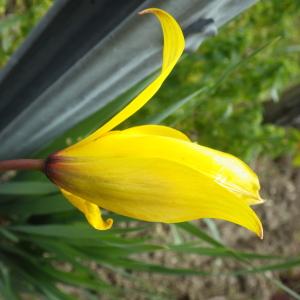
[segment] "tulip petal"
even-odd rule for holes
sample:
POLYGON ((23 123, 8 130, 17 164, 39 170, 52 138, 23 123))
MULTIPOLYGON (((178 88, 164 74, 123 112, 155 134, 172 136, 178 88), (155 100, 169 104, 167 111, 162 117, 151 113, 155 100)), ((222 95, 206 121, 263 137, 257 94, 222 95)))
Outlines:
POLYGON ((181 222, 203 218, 216 218, 226 220, 240 225, 254 232, 262 238, 262 225, 255 213, 248 205, 237 196, 194 169, 178 163, 164 159, 152 158, 116 157, 74 164, 70 166, 65 165, 66 174, 60 182, 64 187, 70 189, 76 194, 102 207, 119 214, 147 221, 171 223, 181 222))
POLYGON ((249 205, 259 201, 259 183, 256 175, 248 166, 238 159, 228 154, 208 148, 180 139, 160 135, 136 134, 129 133, 125 130, 104 136, 102 138, 80 148, 78 152, 66 157, 62 156, 56 167, 55 179, 60 186, 102 207, 114 212, 131 217, 148 221, 163 222, 180 222, 202 218, 217 218, 227 220, 245 227, 262 237, 262 226, 260 221, 249 205))
POLYGON ((151 13, 155 15, 160 22, 162 28, 164 40, 163 57, 162 68, 159 76, 122 110, 96 131, 78 143, 69 147, 70 148, 77 147, 85 143, 95 140, 117 126, 132 115, 147 103, 159 89, 172 70, 179 59, 184 49, 184 45, 185 45, 183 33, 180 27, 174 18, 165 11, 155 8, 151 8, 143 11, 139 14, 146 14, 151 13))
POLYGON ((87 220, 91 226, 98 230, 105 230, 110 229, 113 223, 112 219, 103 220, 101 216, 101 212, 99 207, 95 204, 91 202, 87 201, 82 198, 71 193, 63 189, 61 189, 62 194, 69 200, 69 202, 84 214, 87 220))
POLYGON ((91 159, 92 158, 122 157, 159 158, 173 161, 187 166, 196 170, 226 189, 237 195, 249 205, 258 204, 263 202, 259 195, 260 184, 256 174, 243 162, 239 159, 229 154, 206 147, 187 141, 179 135, 177 131, 173 129, 161 126, 157 126, 152 129, 145 126, 138 127, 133 128, 108 134, 90 144, 83 145, 80 149, 66 149, 60 152, 60 155, 74 158, 78 157, 91 159), (157 133, 157 135, 144 134, 151 131, 157 133), (137 133, 134 136, 133 132, 137 133))
POLYGON ((124 134, 129 135, 129 134, 142 135, 147 135, 162 136, 169 137, 186 141, 190 141, 190 140, 185 134, 178 130, 174 129, 173 128, 161 125, 143 125, 141 126, 131 127, 131 128, 121 131, 119 131, 120 134, 124 134))
MULTIPOLYGON (((146 136, 144 135, 161 136, 168 137, 185 141, 190 142, 190 138, 178 130, 166 126, 160 125, 142 125, 140 126, 136 126, 125 130, 119 131, 111 131, 105 134, 102 138, 109 136, 116 135, 125 135, 127 136, 132 135, 132 136, 136 135, 141 136, 141 135, 146 136)), ((85 153, 86 146, 89 144, 82 144, 79 153, 78 151, 79 147, 69 147, 65 149, 60 151, 60 155, 69 156, 77 156, 80 152, 81 154, 85 153)), ((99 153, 97 150, 95 153, 99 153)))

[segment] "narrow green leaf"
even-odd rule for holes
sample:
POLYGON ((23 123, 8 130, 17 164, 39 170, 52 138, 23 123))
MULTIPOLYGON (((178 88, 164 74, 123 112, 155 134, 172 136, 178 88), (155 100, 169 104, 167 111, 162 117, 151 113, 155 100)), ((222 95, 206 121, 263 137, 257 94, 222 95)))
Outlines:
POLYGON ((8 230, 4 227, 0 227, 0 234, 4 235, 2 236, 15 243, 17 243, 19 240, 19 238, 14 234, 10 231, 8 230))
POLYGON ((16 293, 11 283, 11 279, 9 270, 7 266, 5 266, 0 260, 0 295, 2 294, 5 300, 6 299, 14 300, 18 300, 20 299, 16 293))
POLYGON ((70 272, 63 272, 47 266, 43 266, 43 270, 49 275, 59 282, 64 282, 62 283, 70 284, 76 286, 80 286, 86 288, 92 289, 92 290, 100 292, 104 290, 113 290, 113 288, 107 284, 104 283, 101 279, 97 278, 94 275, 93 277, 88 275, 88 276, 81 274, 76 274, 74 271, 70 272))
POLYGON ((48 214, 52 214, 54 213, 67 211, 74 210, 74 208, 62 195, 59 194, 51 196, 45 196, 42 198, 38 197, 18 199, 13 199, 5 201, 0 203, 0 209, 2 214, 11 215, 17 215, 23 217, 28 217, 32 215, 48 214))
POLYGON ((214 239, 222 243, 222 239, 221 238, 220 233, 216 224, 215 220, 206 218, 204 219, 203 220, 207 226, 209 231, 214 239))
POLYGON ((47 195, 51 194, 59 192, 58 191, 58 189, 53 184, 44 182, 26 181, 24 182, 11 182, 1 183, 0 186, 0 195, 47 195))
POLYGON ((181 107, 185 105, 185 104, 189 102, 196 97, 202 94, 207 93, 210 89, 210 87, 203 87, 193 93, 182 99, 177 99, 179 100, 175 101, 155 115, 150 117, 143 121, 143 123, 148 124, 156 124, 160 123, 165 120, 165 119, 171 115, 181 107))
POLYGON ((130 102, 130 101, 152 81, 156 74, 152 74, 115 99, 104 107, 69 130, 64 134, 37 154, 37 156, 43 158, 54 152, 67 146, 67 141, 76 142, 78 137, 84 137, 98 128, 130 102))
POLYGON ((212 273, 203 271, 199 271, 190 269, 178 268, 170 268, 160 265, 152 264, 134 260, 122 258, 118 258, 110 259, 109 261, 103 260, 100 259, 96 257, 96 261, 105 265, 110 265, 123 268, 153 273, 157 273, 173 275, 196 275, 203 276, 212 275, 212 273))
POLYGON ((120 234, 130 232, 140 231, 145 228, 141 227, 131 228, 114 228, 108 231, 99 231, 92 228, 88 225, 84 223, 80 224, 70 225, 45 225, 33 226, 29 225, 11 226, 9 228, 14 231, 43 236, 48 236, 64 238, 69 239, 98 239, 100 240, 104 238, 116 238, 115 234, 120 234))
POLYGON ((189 253, 196 254, 204 256, 221 257, 228 257, 236 259, 236 255, 246 259, 260 259, 267 260, 276 259, 276 260, 280 259, 284 259, 284 257, 277 255, 262 254, 254 252, 248 252, 234 251, 234 255, 232 252, 233 251, 226 248, 220 247, 212 247, 210 248, 198 246, 191 246, 187 244, 183 244, 181 245, 170 245, 169 248, 173 251, 181 253, 189 253))
POLYGON ((295 299, 298 300, 300 300, 300 294, 299 294, 295 291, 290 288, 282 282, 276 279, 272 278, 270 278, 271 282, 276 285, 276 286, 284 291, 289 295, 295 299))
POLYGON ((113 245, 115 246, 107 245, 101 245, 93 247, 90 247, 82 246, 80 250, 89 256, 98 257, 124 257, 133 254, 144 253, 151 252, 159 250, 163 250, 167 249, 166 247, 157 245, 145 244, 141 244, 139 245, 130 246, 122 245, 124 246, 118 245, 113 245))
POLYGON ((259 53, 269 46, 278 41, 281 38, 279 37, 267 42, 263 45, 251 53, 245 58, 242 59, 228 67, 220 77, 216 80, 214 84, 208 86, 202 87, 194 92, 188 95, 182 99, 177 99, 173 101, 170 105, 166 107, 157 114, 155 116, 151 116, 147 119, 145 121, 146 124, 155 124, 160 123, 180 108, 198 96, 205 93, 208 95, 213 92, 236 70, 250 61, 254 57, 259 53))
POLYGON ((239 274, 252 273, 260 273, 270 271, 276 271, 290 269, 300 266, 300 258, 294 258, 282 263, 270 264, 265 265, 257 267, 252 267, 234 272, 235 275, 239 274))
POLYGON ((185 231, 189 233, 194 236, 195 236, 201 240, 206 242, 216 247, 224 247, 224 245, 219 242, 211 237, 206 233, 191 223, 187 223, 180 223, 176 224, 176 226, 185 231))
POLYGON ((2 251, 0 252, 4 253, 4 249, 8 253, 10 253, 10 257, 6 255, 5 261, 9 263, 14 270, 20 274, 24 278, 25 282, 31 283, 36 290, 43 293, 47 295, 47 299, 70 300, 76 300, 76 299, 62 292, 56 288, 55 283, 50 276, 43 271, 39 266, 38 262, 33 258, 19 249, 11 247, 5 247, 1 244, 2 251), (30 272, 27 271, 30 270, 30 272))

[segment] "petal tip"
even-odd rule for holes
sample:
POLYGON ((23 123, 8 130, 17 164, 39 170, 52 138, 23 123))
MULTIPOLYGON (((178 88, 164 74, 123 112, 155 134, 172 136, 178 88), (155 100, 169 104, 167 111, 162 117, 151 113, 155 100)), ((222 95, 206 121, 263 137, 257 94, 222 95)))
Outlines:
POLYGON ((263 204, 266 200, 260 197, 259 198, 257 202, 257 204, 263 204))
POLYGON ((264 236, 263 228, 261 227, 259 232, 258 235, 261 240, 263 240, 264 236))
POLYGON ((111 218, 110 218, 105 221, 106 225, 106 229, 110 229, 112 227, 113 223, 113 219, 111 218))
POLYGON ((255 230, 256 235, 257 235, 262 241, 264 237, 264 233, 263 226, 260 220, 258 220, 258 225, 257 230, 255 230))
POLYGON ((258 205, 263 204, 266 200, 262 198, 259 196, 254 199, 251 199, 251 201, 249 201, 249 205, 253 206, 254 205, 258 205))
POLYGON ((152 8, 147 8, 149 9, 145 9, 137 13, 140 15, 149 14, 150 13, 154 13, 152 12, 158 9, 152 8))
POLYGON ((111 229, 111 228, 113 224, 113 219, 110 218, 106 220, 102 220, 102 222, 97 222, 96 224, 92 224, 90 223, 94 229, 104 231, 104 230, 108 230, 111 229))

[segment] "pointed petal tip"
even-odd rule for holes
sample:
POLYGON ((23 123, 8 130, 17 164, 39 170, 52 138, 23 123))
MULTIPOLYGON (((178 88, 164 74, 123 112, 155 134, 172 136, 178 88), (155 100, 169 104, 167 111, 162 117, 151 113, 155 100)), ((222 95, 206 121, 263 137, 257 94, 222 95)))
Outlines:
POLYGON ((261 204, 265 202, 267 200, 263 198, 260 196, 260 194, 258 190, 257 195, 256 204, 261 204))
POLYGON ((263 226, 259 218, 257 218, 257 225, 256 229, 253 230, 254 234, 255 233, 262 241, 264 237, 264 233, 263 226))
POLYGON ((263 240, 264 236, 263 228, 261 225, 260 230, 257 234, 260 239, 263 240))
POLYGON ((258 204, 262 204, 267 200, 264 199, 259 196, 257 203, 258 204))
POLYGON ((253 230, 254 234, 255 232, 257 236, 262 240, 263 240, 264 236, 263 226, 259 218, 256 216, 257 218, 256 223, 257 225, 255 230, 253 230))
POLYGON ((139 15, 143 15, 148 13, 150 13, 146 11, 148 10, 142 10, 144 11, 139 11, 138 13, 139 15))
POLYGON ((248 203, 250 206, 263 204, 266 200, 267 199, 263 199, 258 193, 256 196, 251 197, 249 201, 248 202, 248 203))
POLYGON ((256 205, 258 205, 263 204, 266 200, 262 198, 259 196, 259 197, 254 200, 255 201, 250 202, 250 204, 251 206, 256 205))
POLYGON ((158 10, 160 9, 152 8, 147 8, 149 9, 145 9, 137 13, 140 15, 148 14, 158 10))

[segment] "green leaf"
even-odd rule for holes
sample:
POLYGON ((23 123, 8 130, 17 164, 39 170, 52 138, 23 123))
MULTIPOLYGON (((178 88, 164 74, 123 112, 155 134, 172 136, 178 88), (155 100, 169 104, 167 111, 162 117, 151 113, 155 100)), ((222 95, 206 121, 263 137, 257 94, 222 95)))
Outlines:
POLYGON ((231 249, 229 249, 222 247, 207 248, 207 247, 196 246, 196 245, 192 246, 188 244, 183 244, 181 245, 170 245, 169 248, 173 251, 181 253, 185 253, 196 254, 203 256, 222 257, 228 257, 236 259, 236 255, 237 255, 242 258, 247 259, 261 259, 265 260, 276 259, 283 259, 285 258, 279 255, 262 254, 254 252, 248 252, 234 251, 234 256, 231 249))
POLYGON ((181 107, 183 106, 198 96, 205 93, 207 93, 212 89, 209 87, 204 87, 199 89, 191 94, 181 99, 178 99, 174 101, 168 106, 155 115, 150 117, 143 121, 143 123, 148 124, 156 124, 160 123, 165 120, 165 119, 171 115, 181 107))
POLYGON ((114 266, 119 268, 123 268, 133 270, 154 273, 158 273, 172 275, 194 275, 205 276, 213 274, 210 272, 201 271, 189 269, 179 268, 170 268, 160 265, 153 264, 135 260, 123 258, 115 258, 108 260, 110 261, 105 260, 105 258, 102 259, 98 257, 91 257, 94 259, 98 262, 104 265, 109 265, 114 266))
POLYGON ((187 223, 187 222, 185 223, 180 223, 176 224, 176 226, 185 231, 205 242, 206 242, 216 247, 224 247, 224 245, 218 241, 209 236, 209 235, 191 223, 187 223))
POLYGON ((134 254, 151 252, 159 250, 164 250, 168 249, 168 248, 164 246, 147 244, 134 245, 134 246, 124 244, 126 245, 100 245, 93 247, 88 247, 84 246, 80 247, 82 252, 83 252, 89 256, 96 257, 109 257, 107 258, 114 257, 123 257, 134 254))
POLYGON ((74 208, 62 195, 58 194, 59 195, 47 196, 42 198, 38 197, 18 199, 13 199, 5 201, 0 203, 0 209, 2 214, 13 215, 17 215, 21 217, 28 217, 32 215, 52 214, 54 213, 67 211, 74 210, 74 208))
POLYGON ((24 195, 28 196, 41 195, 47 195, 59 192, 55 185, 51 184, 52 183, 40 182, 31 181, 27 181, 25 182, 11 182, 1 183, 0 186, 0 195, 19 195, 17 196, 24 195))
MULTIPOLYGON (((41 267, 35 259, 26 253, 19 249, 10 247, 5 248, 3 244, 0 245, 2 249, 1 253, 7 253, 5 260, 9 264, 11 269, 15 270, 23 279, 26 282, 31 284, 37 291, 42 292, 47 294, 47 299, 68 300, 76 300, 76 299, 62 292, 56 288, 55 284, 49 275, 44 272, 41 267)), ((16 294, 21 291, 16 290, 16 294)))
POLYGON ((254 273, 259 273, 271 271, 276 271, 290 269, 300 266, 300 258, 294 258, 287 261, 280 263, 273 264, 269 264, 257 267, 250 267, 246 269, 240 270, 233 273, 236 274, 254 273))
POLYGON ((1 293, 4 298, 5 299, 16 300, 20 299, 16 293, 11 283, 11 276, 9 270, 10 269, 6 266, 0 260, 0 294, 1 296, 1 293))
POLYGON ((175 112, 180 108, 200 95, 205 94, 208 96, 212 93, 217 90, 220 85, 235 71, 240 67, 244 65, 250 61, 255 56, 266 48, 275 43, 281 38, 277 37, 272 40, 267 42, 263 45, 258 48, 251 53, 245 58, 243 58, 237 62, 229 66, 224 72, 214 83, 200 88, 183 98, 178 98, 173 100, 171 104, 163 109, 155 115, 151 116, 147 119, 145 121, 146 124, 155 124, 160 123, 175 112))
POLYGON ((98 128, 102 125, 125 106, 137 95, 152 81, 156 74, 152 74, 145 79, 140 82, 118 97, 95 113, 78 124, 58 138, 44 149, 36 155, 43 158, 56 151, 65 148, 67 145, 66 141, 70 141, 73 143, 75 143, 79 137, 84 137, 98 128))
POLYGON ((116 238, 116 234, 138 231, 144 229, 143 227, 129 228, 114 228, 107 231, 99 231, 94 229, 87 224, 83 223, 84 224, 68 225, 43 225, 35 226, 27 225, 13 226, 9 226, 9 230, 25 233, 32 235, 48 236, 69 239, 94 239, 98 240, 112 238, 116 238))
POLYGON ((276 286, 284 291, 289 295, 295 299, 298 300, 300 300, 300 294, 299 294, 295 291, 290 288, 286 285, 284 284, 280 281, 274 278, 270 278, 270 281, 274 283, 276 286))
POLYGON ((17 243, 19 240, 19 238, 14 234, 10 231, 8 230, 4 227, 0 227, 0 234, 2 234, 2 236, 15 243, 17 243))

